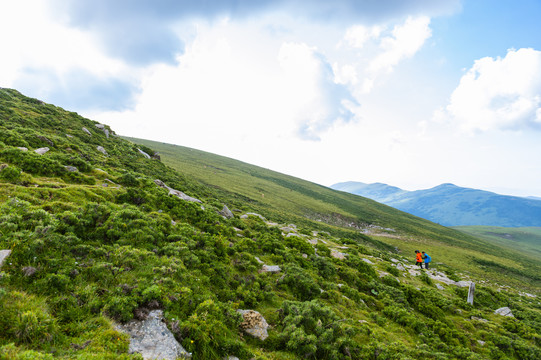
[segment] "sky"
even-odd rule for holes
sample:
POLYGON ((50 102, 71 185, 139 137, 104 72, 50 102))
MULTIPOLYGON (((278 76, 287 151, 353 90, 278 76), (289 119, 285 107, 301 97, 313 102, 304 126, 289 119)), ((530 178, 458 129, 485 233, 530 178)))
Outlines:
POLYGON ((190 147, 222 155, 324 185, 347 181, 381 182, 408 190, 426 189, 444 183, 518 196, 541 196, 541 21, 541 0, 220 0, 15 0, 0 2, 0 86, 13 89, 111 126, 117 134, 190 147))

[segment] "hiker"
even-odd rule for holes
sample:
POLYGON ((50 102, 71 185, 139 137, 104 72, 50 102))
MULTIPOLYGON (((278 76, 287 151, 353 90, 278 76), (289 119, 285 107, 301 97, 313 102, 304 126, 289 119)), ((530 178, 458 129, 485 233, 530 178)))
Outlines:
POLYGON ((419 250, 415 250, 416 256, 416 265, 419 265, 422 270, 423 266, 422 268, 423 261, 422 255, 419 250))
POLYGON ((422 258, 424 259, 425 269, 428 269, 429 267, 429 263, 431 262, 431 258, 428 254, 423 251, 422 254, 422 258))

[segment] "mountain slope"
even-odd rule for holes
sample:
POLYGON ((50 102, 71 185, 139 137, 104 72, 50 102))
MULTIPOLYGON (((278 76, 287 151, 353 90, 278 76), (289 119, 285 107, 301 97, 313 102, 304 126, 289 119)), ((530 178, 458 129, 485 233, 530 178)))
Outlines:
POLYGON ((541 201, 518 197, 501 195, 485 191, 459 187, 452 184, 443 184, 430 189, 413 191, 406 191, 383 184, 367 184, 351 182, 336 184, 330 187, 338 190, 349 191, 361 196, 365 196, 393 207, 412 214, 446 226, 485 225, 489 226, 516 227, 541 226, 541 201))
POLYGON ((0 267, 0 359, 141 359, 140 355, 128 353, 129 335, 120 332, 114 324, 145 318, 151 309, 163 310, 168 328, 195 359, 220 359, 235 356, 241 359, 329 359, 410 358, 468 359, 497 358, 536 359, 540 357, 541 316, 535 294, 541 294, 540 264, 521 253, 440 226, 368 200, 229 159, 189 149, 157 143, 162 160, 148 141, 138 145, 115 136, 111 128, 8 89, 0 89, 0 251, 11 252, 0 267), (256 309, 270 325, 266 341, 251 337, 244 331, 249 324, 237 310, 256 309), (410 268, 412 250, 417 247, 432 253, 434 271, 410 268), (454 280, 477 282, 475 305, 466 304, 467 290, 454 280), (508 305, 516 317, 500 317, 493 311, 508 305), (235 214, 221 215, 224 204, 235 214), (175 190, 164 189, 158 179, 175 190), (265 221, 252 211, 264 213, 265 221), (472 316, 489 321, 472 320, 472 316))

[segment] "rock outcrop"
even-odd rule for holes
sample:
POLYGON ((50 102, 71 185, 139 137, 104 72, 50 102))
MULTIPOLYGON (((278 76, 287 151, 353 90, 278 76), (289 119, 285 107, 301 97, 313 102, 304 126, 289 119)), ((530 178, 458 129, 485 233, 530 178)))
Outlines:
POLYGON ((202 201, 198 199, 191 197, 180 191, 169 187, 162 181, 158 179, 154 180, 154 182, 157 185, 169 191, 169 195, 173 195, 178 197, 183 200, 193 202, 202 203, 202 201))
POLYGON ((261 340, 265 340, 268 336, 267 329, 269 325, 264 318, 259 312, 252 310, 243 310, 239 309, 238 311, 243 317, 244 321, 240 325, 243 330, 247 333, 261 340))
POLYGON ((497 309, 494 313, 498 315, 512 317, 514 317, 510 308, 508 307, 504 307, 497 309))
POLYGON ((50 150, 48 147, 42 147, 44 148, 39 148, 34 150, 37 154, 42 155, 46 153, 50 150))
POLYGON ((104 154, 105 155, 107 155, 107 151, 101 146, 97 146, 97 150, 104 154))
POLYGON ((234 216, 234 215, 229 209, 226 205, 224 205, 221 211, 218 212, 220 215, 227 219, 233 218, 234 216))
POLYGON ((145 360, 150 359, 156 359, 175 360, 179 358, 191 358, 191 354, 184 349, 181 344, 177 342, 173 335, 163 321, 163 314, 161 310, 153 310, 148 315, 146 320, 141 321, 137 320, 133 320, 123 325, 117 325, 117 329, 130 335, 129 353, 140 353, 145 360))
POLYGON ((2 266, 6 258, 10 255, 11 251, 12 250, 0 250, 0 267, 2 266))

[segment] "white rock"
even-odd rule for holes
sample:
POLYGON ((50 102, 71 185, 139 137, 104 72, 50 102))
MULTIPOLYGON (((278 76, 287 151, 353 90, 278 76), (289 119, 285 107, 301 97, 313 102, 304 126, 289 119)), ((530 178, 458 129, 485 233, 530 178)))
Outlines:
POLYGON ((48 147, 42 147, 44 148, 39 148, 35 150, 34 150, 37 154, 42 155, 46 153, 50 150, 48 147))
POLYGON ((118 325, 117 329, 130 335, 129 353, 140 353, 144 359, 156 359, 175 360, 178 358, 190 358, 191 356, 176 340, 174 336, 163 321, 163 314, 161 310, 155 310, 150 312, 146 320, 143 321, 133 320, 123 325, 118 325))
POLYGON ((512 317, 514 317, 510 308, 508 307, 504 307, 497 309, 494 313, 498 315, 512 317))
POLYGON ((101 152, 106 155, 107 155, 107 151, 101 146, 97 146, 97 150, 101 152))
POLYGON ((5 259, 10 255, 11 251, 12 250, 0 250, 0 267, 1 267, 5 259))

